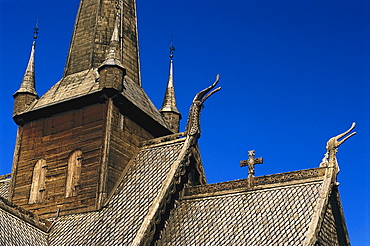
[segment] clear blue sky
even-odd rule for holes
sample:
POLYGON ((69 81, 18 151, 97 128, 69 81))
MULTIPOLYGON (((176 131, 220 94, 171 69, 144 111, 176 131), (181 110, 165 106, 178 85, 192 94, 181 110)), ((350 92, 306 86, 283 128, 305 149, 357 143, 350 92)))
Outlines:
MULTIPOLYGON (((295 170, 317 167, 324 155, 326 140, 344 131, 355 121, 357 134, 341 146, 337 155, 341 171, 338 178, 343 206, 352 245, 366 245, 370 242, 369 183, 370 124, 369 120, 370 98, 369 46, 370 40, 370 2, 353 0, 293 0, 289 1, 243 0, 180 0, 138 0, 139 37, 143 86, 149 96, 157 107, 161 106, 168 75, 168 51, 171 34, 176 51, 174 59, 175 69, 175 86, 179 109, 183 116, 181 130, 185 127, 188 110, 195 93, 212 83, 216 74, 221 73, 220 85, 223 89, 207 100, 201 119, 202 136, 199 140, 203 162, 209 183, 243 178, 247 177, 247 170, 239 167, 239 161, 247 158, 247 150, 256 149, 256 157, 264 156, 264 164, 256 166, 256 176, 295 170)), ((0 158, 0 174, 10 173, 16 131, 16 127, 11 118, 13 103, 12 95, 19 87, 25 70, 31 47, 33 30, 37 17, 39 17, 39 36, 36 49, 36 90, 41 95, 61 78, 66 58, 79 0, 0 0, 0 7, 0 57, 1 91, 0 104, 2 112, 0 134, 1 143, 0 158)))

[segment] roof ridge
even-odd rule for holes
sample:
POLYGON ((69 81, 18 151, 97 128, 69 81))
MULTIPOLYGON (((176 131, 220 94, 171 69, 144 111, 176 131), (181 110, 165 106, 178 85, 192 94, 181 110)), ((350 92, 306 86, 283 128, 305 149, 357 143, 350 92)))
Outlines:
POLYGON ((338 172, 337 166, 329 166, 325 167, 326 173, 325 171, 324 181, 319 194, 318 198, 316 202, 315 210, 308 228, 305 239, 303 245, 308 246, 316 245, 318 238, 318 234, 323 220, 325 215, 326 209, 328 205, 330 197, 334 187, 338 185, 336 181, 336 177, 338 172))
POLYGON ((248 187, 248 178, 210 184, 193 186, 189 186, 185 188, 184 197, 203 196, 213 195, 218 194, 234 193, 236 191, 247 191, 258 190, 266 188, 270 188, 290 185, 295 184, 305 183, 308 181, 318 181, 323 179, 325 174, 326 168, 320 167, 316 167, 318 168, 306 169, 282 173, 254 177, 254 184, 252 187, 248 187))
POLYGON ((52 224, 49 220, 41 219, 35 214, 30 211, 23 208, 19 206, 0 196, 0 209, 2 209, 7 212, 32 225, 45 232, 48 232, 49 229, 52 224))
POLYGON ((183 141, 185 140, 186 132, 179 132, 181 133, 177 133, 156 138, 144 141, 139 144, 139 147, 156 147, 162 145, 168 144, 179 141, 183 141))
POLYGON ((9 180, 11 177, 11 173, 9 174, 0 175, 0 182, 3 181, 9 180))
MULTIPOLYGON (((155 233, 156 229, 156 225, 161 222, 161 216, 168 208, 168 204, 170 203, 171 197, 179 188, 175 186, 180 185, 182 176, 186 173, 186 168, 190 163, 190 158, 187 157, 191 154, 191 149, 194 145, 194 136, 185 135, 187 136, 180 140, 186 139, 184 142, 180 152, 177 156, 176 160, 172 164, 169 171, 166 176, 158 193, 156 197, 152 203, 146 216, 134 240, 130 245, 133 246, 141 245, 145 245, 151 240, 155 233)), ((175 136, 180 134, 174 134, 175 136)))

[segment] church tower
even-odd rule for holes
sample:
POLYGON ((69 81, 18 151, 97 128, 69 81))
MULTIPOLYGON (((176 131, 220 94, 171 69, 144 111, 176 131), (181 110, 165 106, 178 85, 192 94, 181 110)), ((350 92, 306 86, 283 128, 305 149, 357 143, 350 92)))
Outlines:
POLYGON ((15 94, 13 119, 19 125, 13 164, 12 177, 9 193, 9 200, 45 218, 53 216, 58 209, 64 214, 99 210, 113 190, 119 179, 125 172, 129 162, 136 153, 140 142, 150 139, 167 135, 177 132, 179 127, 172 127, 155 107, 141 87, 139 57, 137 35, 136 0, 81 0, 63 77, 43 95, 39 99, 35 90, 34 77, 34 56, 35 42, 33 43, 31 57, 21 87, 15 94))

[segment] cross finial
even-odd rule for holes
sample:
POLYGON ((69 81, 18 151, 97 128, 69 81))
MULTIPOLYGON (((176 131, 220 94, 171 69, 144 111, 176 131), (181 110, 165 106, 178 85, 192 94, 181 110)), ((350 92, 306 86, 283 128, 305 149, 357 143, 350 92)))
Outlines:
POLYGON ((248 152, 248 160, 240 161, 240 165, 241 167, 248 166, 248 178, 253 177, 254 177, 255 171, 255 170, 254 166, 257 164, 262 164, 263 162, 263 157, 255 158, 255 150, 251 150, 249 151, 248 152))
POLYGON ((37 17, 36 24, 36 25, 34 29, 34 37, 33 35, 34 40, 36 40, 38 36, 37 37, 38 33, 38 29, 39 31, 38 24, 38 19, 37 17))
POLYGON ((120 17, 119 16, 119 13, 121 9, 122 1, 123 0, 116 0, 116 18, 120 17))
POLYGON ((173 35, 171 35, 171 39, 170 50, 170 56, 169 56, 172 60, 173 56, 175 49, 172 43, 173 35))

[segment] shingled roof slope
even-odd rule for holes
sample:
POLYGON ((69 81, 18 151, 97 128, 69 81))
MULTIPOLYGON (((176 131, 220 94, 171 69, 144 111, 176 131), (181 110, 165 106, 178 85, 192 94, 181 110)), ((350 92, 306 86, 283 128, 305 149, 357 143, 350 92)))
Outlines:
POLYGON ((116 191, 111 198, 107 206, 100 211, 70 215, 59 218, 52 229, 49 239, 50 245, 75 245, 75 241, 80 245, 126 245, 133 241, 157 195, 160 193, 164 181, 167 177, 172 165, 177 159, 184 145, 184 138, 153 146, 143 147, 130 164, 130 167, 124 175, 116 191))
POLYGON ((9 178, 7 179, 1 179, 0 177, 0 197, 7 198, 8 198, 8 192, 10 183, 10 179, 9 178))
POLYGON ((200 197, 196 196, 186 197, 178 202, 171 214, 167 224, 161 235, 157 245, 302 245, 306 236, 322 186, 324 180, 308 181, 297 184, 285 184, 275 187, 246 191, 236 190, 232 193, 216 194, 211 192, 200 197))
POLYGON ((33 111, 60 103, 66 101, 87 95, 94 92, 98 91, 98 84, 96 80, 99 76, 96 69, 90 69, 81 72, 64 77, 53 86, 33 104, 30 105, 30 106, 25 112, 33 111))
POLYGON ((342 233, 338 233, 339 228, 338 227, 336 223, 336 220, 333 209, 334 210, 333 206, 336 206, 331 202, 329 202, 326 211, 321 228, 318 235, 318 239, 319 245, 323 245, 321 246, 328 245, 347 245, 343 243, 344 239, 341 243, 337 235, 343 235, 342 233))
MULTIPOLYGON (((47 240, 48 235, 36 227, 32 225, 4 210, 0 208, 0 225, 1 229, 0 238, 1 245, 8 246, 6 245, 12 246, 16 245, 39 246, 48 245, 47 240)), ((0 203, 2 203, 1 199, 0 203)))
MULTIPOLYGON (((99 91, 99 75, 96 69, 89 69, 81 72, 69 75, 63 78, 53 86, 43 95, 39 99, 34 101, 23 113, 26 113, 74 99, 82 97, 99 91)), ((138 108, 163 126, 168 128, 167 124, 160 113, 140 86, 127 77, 125 77, 122 95, 138 108)))
POLYGON ((47 232, 51 225, 50 221, 41 219, 36 215, 20 207, 6 199, 0 197, 0 226, 1 230, 0 237, 0 244, 5 246, 8 245, 17 245, 38 246, 47 245, 47 232))

